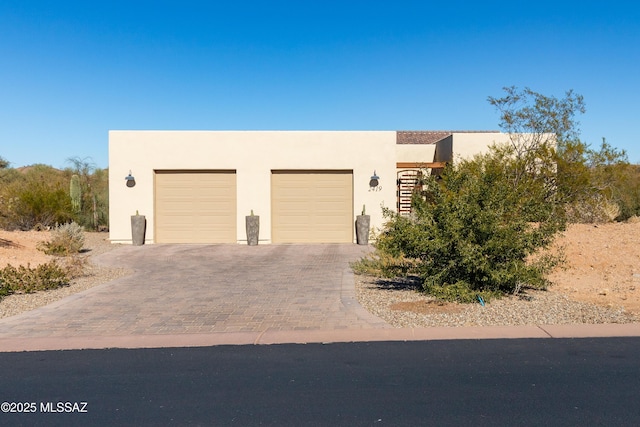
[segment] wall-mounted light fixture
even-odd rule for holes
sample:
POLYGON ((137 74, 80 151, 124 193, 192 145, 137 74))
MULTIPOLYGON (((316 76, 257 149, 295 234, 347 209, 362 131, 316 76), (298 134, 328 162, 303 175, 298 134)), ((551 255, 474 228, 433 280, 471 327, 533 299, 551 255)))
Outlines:
POLYGON ((128 187, 134 187, 136 184, 135 178, 132 175, 130 170, 128 175, 125 178, 127 188, 128 187))
POLYGON ((379 184, 379 176, 377 176, 375 169, 374 172, 370 179, 369 185, 371 189, 372 189, 378 186, 379 184))

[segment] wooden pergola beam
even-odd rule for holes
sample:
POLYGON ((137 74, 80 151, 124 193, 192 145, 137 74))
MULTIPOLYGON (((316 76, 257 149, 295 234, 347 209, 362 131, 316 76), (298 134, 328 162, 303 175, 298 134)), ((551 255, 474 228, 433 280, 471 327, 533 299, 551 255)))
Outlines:
POLYGON ((448 162, 397 162, 396 167, 399 169, 414 169, 419 168, 423 169, 430 168, 436 169, 437 168, 444 168, 448 162))

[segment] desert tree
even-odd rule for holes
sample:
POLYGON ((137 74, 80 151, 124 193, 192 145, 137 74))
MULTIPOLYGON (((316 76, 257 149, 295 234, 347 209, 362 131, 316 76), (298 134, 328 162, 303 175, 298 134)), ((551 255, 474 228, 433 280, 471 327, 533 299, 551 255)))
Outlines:
POLYGON ((108 207, 108 177, 104 170, 97 168, 90 158, 73 157, 66 160, 71 166, 68 171, 70 175, 69 179, 70 183, 70 194, 76 217, 79 224, 91 229, 96 230, 107 225, 108 221, 107 213, 108 207))
POLYGON ((488 101, 500 114, 499 126, 509 137, 510 145, 504 149, 520 160, 511 173, 518 179, 526 174, 546 182, 548 201, 564 206, 563 211, 571 222, 590 222, 615 218, 616 190, 616 180, 610 178, 614 175, 623 175, 628 165, 626 153, 608 144, 604 138, 599 148, 593 148, 581 139, 578 116, 587 112, 583 97, 569 89, 562 98, 544 95, 527 88, 522 89, 512 86, 504 88, 505 95, 499 98, 489 97, 488 101))

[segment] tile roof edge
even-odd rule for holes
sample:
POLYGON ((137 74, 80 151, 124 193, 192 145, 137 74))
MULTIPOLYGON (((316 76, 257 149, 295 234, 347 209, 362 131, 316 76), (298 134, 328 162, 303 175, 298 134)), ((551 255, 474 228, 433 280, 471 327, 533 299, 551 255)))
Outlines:
POLYGON ((396 131, 396 144, 401 145, 433 145, 457 133, 499 133, 499 131, 423 131, 417 131, 396 131))

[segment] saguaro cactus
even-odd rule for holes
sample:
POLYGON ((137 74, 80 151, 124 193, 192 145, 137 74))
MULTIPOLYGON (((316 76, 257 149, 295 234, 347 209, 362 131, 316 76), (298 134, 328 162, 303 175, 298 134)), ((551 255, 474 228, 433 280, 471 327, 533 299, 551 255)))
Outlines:
POLYGON ((82 193, 80 184, 80 180, 79 175, 75 174, 71 176, 70 185, 70 195, 72 206, 75 212, 80 212, 81 208, 82 197, 82 193))

